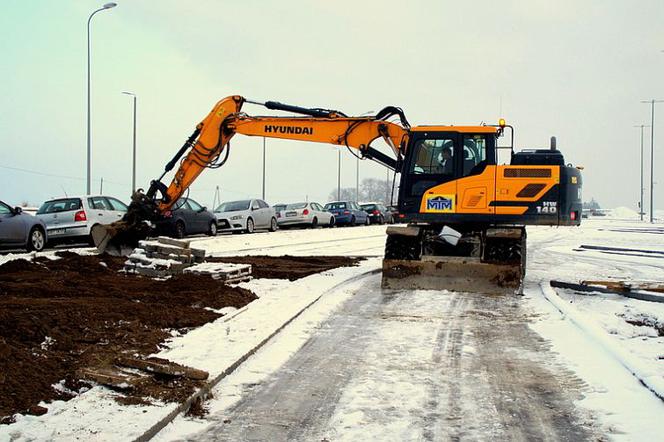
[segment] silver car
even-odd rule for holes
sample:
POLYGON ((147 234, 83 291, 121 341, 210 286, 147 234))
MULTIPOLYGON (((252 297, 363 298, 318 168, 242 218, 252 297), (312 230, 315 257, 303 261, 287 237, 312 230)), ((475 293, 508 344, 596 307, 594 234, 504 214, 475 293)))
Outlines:
POLYGON ((113 197, 97 195, 88 195, 72 197, 60 198, 47 201, 40 207, 35 216, 40 219, 46 224, 49 240, 53 242, 65 240, 83 240, 92 244, 90 233, 93 226, 99 224, 109 224, 122 218, 127 211, 127 206, 121 201, 113 197))
POLYGON ((327 211, 319 204, 315 202, 300 202, 286 205, 284 209, 280 210, 277 214, 277 219, 279 227, 302 225, 314 228, 318 226, 330 227, 335 224, 335 218, 333 214, 327 211))
POLYGON ((45 247, 47 240, 46 226, 42 221, 29 214, 23 213, 20 207, 13 208, 0 200, 0 248, 21 248, 29 250, 40 251, 45 247))
POLYGON ((249 200, 245 200, 226 202, 218 206, 214 211, 217 221, 218 232, 222 232, 227 231, 252 233, 257 229, 267 229, 271 231, 276 231, 278 227, 275 210, 262 200, 258 199, 253 199, 249 200))

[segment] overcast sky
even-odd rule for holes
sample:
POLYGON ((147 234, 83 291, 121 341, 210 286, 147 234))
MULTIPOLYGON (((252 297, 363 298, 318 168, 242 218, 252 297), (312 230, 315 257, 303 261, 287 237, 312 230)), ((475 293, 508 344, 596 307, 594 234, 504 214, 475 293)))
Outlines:
MULTIPOLYGON (((650 122, 650 107, 639 102, 645 99, 664 99, 664 1, 573 0, 433 1, 324 1, 118 0, 118 7, 96 14, 92 23, 92 107, 93 191, 104 177, 104 192, 128 200, 131 184, 132 100, 120 92, 131 91, 138 95, 138 184, 146 188, 218 99, 235 93, 258 101, 273 100, 305 106, 334 108, 352 116, 377 111, 387 105, 401 106, 412 124, 463 124, 494 123, 501 116, 516 128, 516 148, 546 147, 554 134, 567 162, 584 166, 584 199, 596 198, 604 207, 628 206, 635 209, 639 196, 639 130, 632 125, 650 122)), ((86 20, 103 1, 3 0, 0 21, 2 100, 0 108, 0 199, 15 205, 27 201, 36 206, 47 198, 85 192, 86 112, 86 20)), ((333 146, 267 140, 267 202, 272 203, 306 199, 324 202, 337 182, 337 152, 333 146)), ((210 206, 217 185, 224 200, 261 195, 262 138, 234 137, 230 158, 222 169, 205 171, 192 187, 191 196, 210 206)), ((664 102, 655 112, 656 208, 664 205, 664 102)), ((355 186, 356 160, 344 151, 341 186, 355 186)), ((360 177, 385 178, 385 170, 372 162, 360 162, 360 177)), ((266 109, 246 105, 247 113, 266 114, 266 109)), ((646 155, 650 150, 650 131, 646 133, 646 155)))

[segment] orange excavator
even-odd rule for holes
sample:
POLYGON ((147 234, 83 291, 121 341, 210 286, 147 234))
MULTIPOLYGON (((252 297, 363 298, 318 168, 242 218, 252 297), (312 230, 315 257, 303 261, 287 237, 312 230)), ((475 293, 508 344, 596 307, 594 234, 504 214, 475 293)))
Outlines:
POLYGON ((219 101, 165 167, 163 175, 152 182, 147 192, 135 191, 127 215, 121 221, 93 229, 92 236, 99 250, 123 255, 150 233, 150 223, 159 220, 187 190, 204 169, 222 167, 230 152, 230 140, 236 134, 322 143, 344 146, 359 157, 379 162, 399 175, 398 210, 402 224, 388 227, 383 265, 383 287, 398 289, 442 289, 491 293, 508 293, 519 289, 525 273, 526 249, 526 225, 579 225, 581 218, 581 169, 566 164, 552 137, 551 149, 513 151, 514 130, 502 120, 498 125, 462 126, 436 125, 411 127, 402 110, 391 105, 372 116, 350 117, 339 111, 319 108, 307 108, 268 101, 263 103, 248 100, 240 96, 230 96, 219 101), (243 104, 259 105, 271 110, 288 112, 298 116, 252 116, 242 112, 243 104), (510 149, 510 164, 498 165, 499 149, 510 149), (179 166, 169 186, 161 181, 179 162, 179 166), (380 138, 388 145, 388 154, 371 145, 380 138), (501 146, 499 141, 509 130, 510 144, 501 146))

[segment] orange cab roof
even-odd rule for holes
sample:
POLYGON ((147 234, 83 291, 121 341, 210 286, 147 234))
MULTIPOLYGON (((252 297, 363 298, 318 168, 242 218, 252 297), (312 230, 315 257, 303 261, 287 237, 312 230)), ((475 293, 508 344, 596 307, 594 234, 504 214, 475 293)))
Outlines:
POLYGON ((455 132, 466 133, 497 133, 498 128, 491 126, 435 126, 422 126, 412 127, 410 130, 415 132, 426 131, 455 132))

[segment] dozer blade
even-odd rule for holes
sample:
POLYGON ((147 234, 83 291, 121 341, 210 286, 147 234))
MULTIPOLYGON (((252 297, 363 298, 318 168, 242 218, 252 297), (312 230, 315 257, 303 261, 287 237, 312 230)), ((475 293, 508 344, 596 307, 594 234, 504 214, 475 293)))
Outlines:
POLYGON ((479 258, 467 257, 435 256, 425 256, 420 260, 402 260, 384 259, 383 266, 382 287, 387 289, 408 290, 422 289, 427 290, 444 290, 495 295, 512 294, 519 292, 523 276, 521 264, 497 264, 481 262, 479 258))
POLYGON ((149 227, 145 224, 134 224, 122 220, 106 225, 94 225, 91 231, 91 235, 95 245, 99 253, 107 253, 114 256, 127 256, 132 253, 133 249, 137 247, 140 240, 147 238, 149 231, 149 227))

